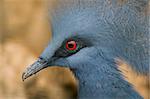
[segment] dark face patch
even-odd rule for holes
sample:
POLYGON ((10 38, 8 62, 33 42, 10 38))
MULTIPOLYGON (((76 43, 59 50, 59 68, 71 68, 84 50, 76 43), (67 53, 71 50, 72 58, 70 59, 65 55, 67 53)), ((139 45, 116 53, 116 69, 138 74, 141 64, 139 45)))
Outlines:
POLYGON ((71 37, 73 38, 69 38, 65 40, 64 41, 61 46, 61 47, 58 48, 55 53, 53 57, 58 57, 58 58, 71 56, 72 55, 76 53, 82 49, 83 48, 87 47, 91 45, 88 40, 81 38, 75 37, 71 37))

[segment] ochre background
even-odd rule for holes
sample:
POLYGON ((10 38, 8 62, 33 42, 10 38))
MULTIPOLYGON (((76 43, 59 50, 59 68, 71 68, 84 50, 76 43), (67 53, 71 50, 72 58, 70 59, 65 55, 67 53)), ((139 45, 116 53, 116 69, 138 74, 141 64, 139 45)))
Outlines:
MULTIPOLYGON (((0 99, 71 99, 75 98, 76 94, 76 89, 77 83, 71 72, 67 69, 57 68, 59 67, 45 69, 36 75, 30 78, 24 82, 21 80, 21 76, 26 67, 35 61, 36 57, 38 57, 49 41, 51 37, 50 28, 48 21, 47 14, 47 5, 53 6, 55 3, 52 2, 52 0, 46 1, 48 0, 0 0, 0 42, 1 40, 0 47, 0 99)), ((145 76, 135 74, 128 66, 128 65, 121 61, 118 61, 118 64, 123 68, 120 68, 123 72, 129 82, 131 82, 140 93, 146 99, 148 99, 149 89, 148 77, 143 77, 145 76)))

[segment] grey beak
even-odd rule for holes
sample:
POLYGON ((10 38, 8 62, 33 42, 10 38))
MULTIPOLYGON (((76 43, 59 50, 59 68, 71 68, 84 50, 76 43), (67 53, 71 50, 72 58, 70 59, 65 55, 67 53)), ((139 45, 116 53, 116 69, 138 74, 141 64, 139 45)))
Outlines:
POLYGON ((41 70, 47 67, 48 67, 48 62, 46 61, 42 58, 38 58, 38 60, 26 69, 24 73, 22 75, 22 79, 23 81, 34 74, 35 74, 41 70))

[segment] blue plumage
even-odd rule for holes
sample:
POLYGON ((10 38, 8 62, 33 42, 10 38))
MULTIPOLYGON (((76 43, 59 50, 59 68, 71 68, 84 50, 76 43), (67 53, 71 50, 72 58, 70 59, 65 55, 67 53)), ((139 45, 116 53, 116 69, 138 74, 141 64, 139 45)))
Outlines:
POLYGON ((35 73, 48 66, 52 66, 56 65, 64 67, 69 67, 73 72, 79 81, 79 99, 142 99, 142 98, 122 76, 116 65, 115 59, 118 58, 125 61, 131 65, 134 70, 145 75, 149 74, 149 44, 148 19, 149 15, 146 11, 148 8, 148 0, 62 0, 64 1, 58 0, 59 4, 54 9, 50 10, 50 17, 52 28, 52 40, 48 46, 41 55, 39 60, 30 67, 27 70, 23 75, 23 80, 35 73), (76 41, 80 48, 76 50, 76 52, 71 53, 66 49, 64 47, 66 41, 72 39, 76 41))

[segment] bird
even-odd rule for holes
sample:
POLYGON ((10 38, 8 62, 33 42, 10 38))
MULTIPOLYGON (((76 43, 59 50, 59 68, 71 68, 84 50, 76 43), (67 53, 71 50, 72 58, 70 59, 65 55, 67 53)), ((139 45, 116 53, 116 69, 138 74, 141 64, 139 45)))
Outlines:
POLYGON ((47 46, 37 60, 31 65, 23 72, 22 79, 24 80, 42 70, 45 68, 50 67, 56 66, 68 68, 71 70, 79 82, 78 89, 78 99, 144 99, 138 92, 134 90, 133 86, 127 81, 125 79, 121 72, 118 68, 116 61, 118 59, 122 60, 130 64, 131 68, 139 74, 149 75, 149 40, 149 20, 148 6, 149 2, 148 0, 57 0, 58 4, 54 8, 48 10, 49 18, 52 30, 52 38, 47 46))

